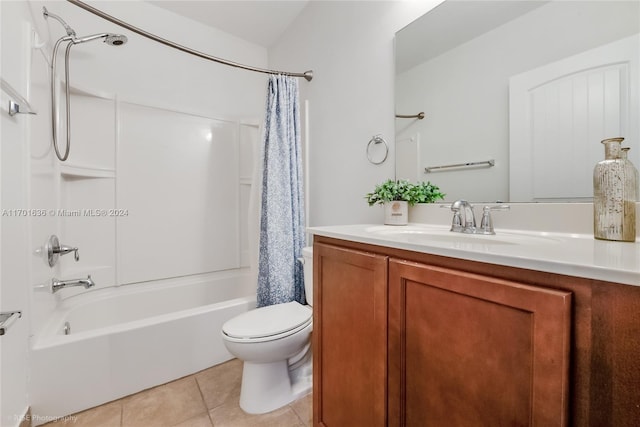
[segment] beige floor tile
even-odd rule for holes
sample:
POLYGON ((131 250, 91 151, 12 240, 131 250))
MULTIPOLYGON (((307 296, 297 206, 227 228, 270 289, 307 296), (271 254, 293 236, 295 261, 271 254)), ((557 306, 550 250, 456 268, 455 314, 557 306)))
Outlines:
POLYGON ((45 424, 45 426, 58 427, 64 426, 85 427, 121 427, 122 405, 121 401, 115 401, 62 418, 58 421, 45 424))
POLYGON ((304 427, 300 419, 291 407, 287 406, 266 414, 254 415, 248 414, 242 411, 237 402, 228 402, 213 409, 209 413, 215 427, 304 427))
POLYGON ((312 395, 310 394, 278 410, 266 414, 256 415, 247 414, 240 409, 239 402, 242 368, 242 362, 235 359, 192 375, 124 398, 119 400, 69 416, 57 422, 46 424, 47 427, 71 426, 78 427, 242 427, 307 427, 312 425, 312 395))
POLYGON ((236 359, 229 361, 197 373, 195 376, 203 396, 206 405, 208 409, 212 409, 229 401, 239 402, 242 373, 242 362, 236 359))
POLYGON ((296 413, 305 426, 310 427, 313 423, 313 400, 312 393, 310 393, 305 396, 290 404, 292 408, 296 413))
POLYGON ((190 376, 139 393, 130 397, 123 399, 122 427, 151 427, 172 426, 200 415, 205 414, 207 410, 194 377, 190 376))
POLYGON ((173 426, 171 427, 213 427, 208 413, 204 414, 187 420, 173 426))

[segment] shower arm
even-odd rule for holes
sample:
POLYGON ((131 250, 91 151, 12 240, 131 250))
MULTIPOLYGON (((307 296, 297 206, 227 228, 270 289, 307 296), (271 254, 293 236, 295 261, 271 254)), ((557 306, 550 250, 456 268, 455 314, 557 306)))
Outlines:
POLYGON ((313 77, 313 71, 310 70, 303 73, 296 73, 265 69, 249 66, 220 58, 209 55, 204 53, 176 43, 150 33, 112 16, 79 0, 66 0, 69 2, 89 12, 115 24, 127 29, 140 35, 165 45, 192 55, 215 62, 251 71, 269 74, 278 74, 296 77, 304 77, 307 81, 311 81, 313 77))
POLYGON ((47 18, 51 17, 52 18, 58 21, 64 28, 68 36, 72 37, 72 38, 76 37, 76 34, 74 30, 59 16, 55 14, 49 12, 46 7, 43 6, 43 15, 47 18))

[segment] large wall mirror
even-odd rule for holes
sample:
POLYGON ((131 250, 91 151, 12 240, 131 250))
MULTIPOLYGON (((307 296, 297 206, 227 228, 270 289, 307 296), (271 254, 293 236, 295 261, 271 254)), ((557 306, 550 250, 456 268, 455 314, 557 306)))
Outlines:
POLYGON ((640 71, 638 65, 640 46, 640 1, 469 1, 447 0, 397 33, 396 38, 396 114, 409 116, 424 112, 425 118, 396 118, 396 178, 435 182, 447 195, 446 200, 464 199, 480 202, 506 201, 515 202, 566 202, 591 200, 593 167, 605 156, 601 139, 622 136, 630 149, 628 158, 640 168, 640 71))

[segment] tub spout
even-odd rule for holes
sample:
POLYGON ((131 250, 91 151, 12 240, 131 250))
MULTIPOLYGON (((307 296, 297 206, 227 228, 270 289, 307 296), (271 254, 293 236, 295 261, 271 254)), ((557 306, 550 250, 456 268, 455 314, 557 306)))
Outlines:
POLYGON ((59 280, 54 277, 51 281, 51 292, 54 293, 58 291, 63 288, 70 287, 82 286, 86 289, 92 288, 95 284, 92 279, 90 275, 85 279, 63 280, 59 280))

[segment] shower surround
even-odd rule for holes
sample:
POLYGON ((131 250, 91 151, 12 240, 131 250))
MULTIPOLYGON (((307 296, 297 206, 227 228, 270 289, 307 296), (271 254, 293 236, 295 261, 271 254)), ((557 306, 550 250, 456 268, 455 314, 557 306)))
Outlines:
MULTIPOLYGON (((30 310, 23 319, 29 325, 30 343, 29 373, 33 413, 44 416, 64 415, 192 373, 230 357, 217 337, 220 325, 227 319, 255 306, 255 282, 249 269, 249 202, 260 119, 263 115, 266 76, 241 71, 189 57, 124 31, 65 2, 46 3, 48 9, 79 30, 121 32, 129 38, 127 44, 115 49, 92 43, 79 44, 70 51, 71 150, 65 163, 57 160, 51 144, 51 98, 49 85, 52 43, 65 35, 62 25, 42 17, 43 2, 29 2, 32 22, 25 22, 39 46, 29 50, 29 99, 43 112, 29 119, 29 206, 47 214, 29 219, 30 254, 30 310), (67 255, 52 268, 41 259, 44 242, 54 233, 63 244, 79 248, 79 262, 67 255), (96 284, 93 289, 68 288, 52 294, 48 287, 53 277, 65 280, 89 275, 96 284), (65 322, 69 322, 71 335, 63 335, 65 322), (73 384, 74 391, 60 388, 73 384)), ((196 48, 261 66, 267 66, 267 50, 142 2, 104 2, 107 11, 170 38, 183 40, 196 48)), ((58 120, 62 150, 66 133, 63 99, 58 120)), ((56 88, 64 92, 63 74, 58 70, 56 88)))

